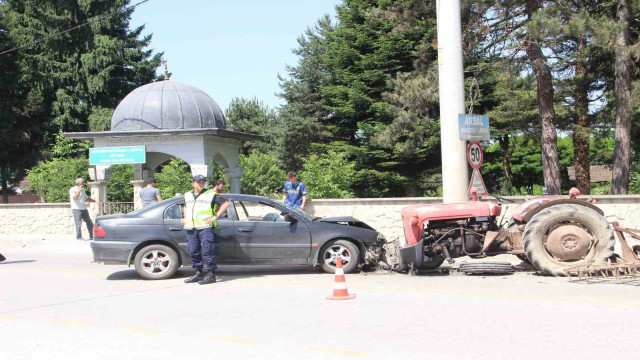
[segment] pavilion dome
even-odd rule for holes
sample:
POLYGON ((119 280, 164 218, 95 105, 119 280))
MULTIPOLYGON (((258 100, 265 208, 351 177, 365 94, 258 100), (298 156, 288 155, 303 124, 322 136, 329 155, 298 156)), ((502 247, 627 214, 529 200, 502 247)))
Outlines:
POLYGON ((119 103, 111 119, 111 131, 120 131, 160 130, 177 129, 206 129, 211 128, 226 129, 226 120, 222 111, 219 106, 208 94, 194 87, 168 80, 164 80, 144 85, 133 90, 119 103))

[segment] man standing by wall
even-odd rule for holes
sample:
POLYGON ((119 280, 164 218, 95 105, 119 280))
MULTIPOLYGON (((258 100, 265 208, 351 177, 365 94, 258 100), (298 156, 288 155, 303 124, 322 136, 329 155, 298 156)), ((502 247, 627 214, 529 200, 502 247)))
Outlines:
POLYGON ((149 178, 146 187, 140 190, 139 195, 142 200, 143 206, 144 207, 163 200, 158 189, 155 186, 156 182, 153 178, 149 178))
POLYGON ((215 235, 214 231, 218 224, 217 220, 226 210, 229 205, 229 203, 219 195, 224 189, 225 185, 221 180, 217 180, 213 189, 207 189, 205 176, 197 175, 193 177, 192 186, 194 190, 185 194, 185 215, 183 220, 184 228, 187 232, 188 250, 191 256, 193 270, 196 270, 196 274, 185 280, 185 283, 190 283, 197 282, 202 285, 216 282, 215 271, 217 267, 215 260, 215 244, 214 246, 215 235), (206 263, 206 275, 203 271, 203 256, 206 263))
POLYGON ((71 207, 76 229, 76 239, 80 240, 82 239, 81 226, 83 219, 86 224, 90 239, 93 239, 93 224, 85 204, 86 201, 93 202, 99 205, 101 203, 88 197, 84 188, 84 179, 78 177, 75 181, 76 186, 70 188, 69 192, 71 207))
POLYGON ((297 180, 297 176, 294 171, 290 171, 287 175, 289 182, 284 183, 283 191, 285 192, 284 201, 285 204, 290 206, 304 210, 307 196, 307 191, 305 185, 297 180))

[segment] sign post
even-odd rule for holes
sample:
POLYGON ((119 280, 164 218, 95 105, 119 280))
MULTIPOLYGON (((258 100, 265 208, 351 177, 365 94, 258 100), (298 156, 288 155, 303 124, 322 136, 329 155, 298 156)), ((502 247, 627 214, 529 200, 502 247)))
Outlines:
POLYGON ((127 164, 146 163, 146 153, 145 146, 125 146, 123 147, 93 148, 89 148, 89 159, 90 165, 104 165, 127 164))
POLYGON ((459 130, 459 137, 461 140, 476 141, 480 140, 489 141, 490 139, 490 132, 489 119, 488 115, 476 115, 458 114, 459 130))
POLYGON ((477 196, 484 196, 488 195, 486 187, 479 170, 483 162, 483 151, 482 147, 480 143, 476 141, 469 142, 467 149, 467 158, 470 165, 473 169, 468 193, 471 194, 471 188, 475 187, 477 190, 477 196))

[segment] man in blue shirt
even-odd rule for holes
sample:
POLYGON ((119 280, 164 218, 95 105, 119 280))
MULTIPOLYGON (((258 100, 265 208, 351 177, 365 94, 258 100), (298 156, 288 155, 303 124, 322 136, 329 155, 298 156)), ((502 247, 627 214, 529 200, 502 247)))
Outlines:
POLYGON ((290 206, 304 210, 305 205, 307 196, 307 191, 305 185, 297 180, 297 176, 294 171, 290 171, 287 175, 289 182, 284 183, 283 191, 285 192, 284 201, 285 204, 290 206))

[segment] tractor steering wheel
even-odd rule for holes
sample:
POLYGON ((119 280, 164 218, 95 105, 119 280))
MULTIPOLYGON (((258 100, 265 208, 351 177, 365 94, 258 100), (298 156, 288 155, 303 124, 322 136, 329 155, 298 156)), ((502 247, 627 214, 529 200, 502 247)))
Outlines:
POLYGON ((503 201, 507 202, 514 203, 515 201, 503 197, 493 193, 488 194, 502 202, 503 201))

